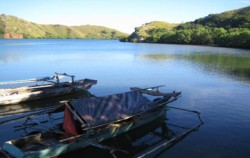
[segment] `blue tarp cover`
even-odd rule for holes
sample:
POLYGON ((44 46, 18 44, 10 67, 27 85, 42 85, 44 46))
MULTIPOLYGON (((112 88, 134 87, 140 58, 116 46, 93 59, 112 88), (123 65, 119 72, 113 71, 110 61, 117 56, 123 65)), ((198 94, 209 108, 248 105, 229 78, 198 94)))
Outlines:
POLYGON ((96 97, 83 99, 79 99, 71 101, 70 102, 71 107, 73 107, 82 118, 83 119, 91 126, 93 126, 107 123, 113 121, 126 118, 139 112, 147 111, 148 110, 154 106, 150 100, 139 92, 137 91, 132 91, 130 92, 122 93, 118 94, 101 97, 96 97))

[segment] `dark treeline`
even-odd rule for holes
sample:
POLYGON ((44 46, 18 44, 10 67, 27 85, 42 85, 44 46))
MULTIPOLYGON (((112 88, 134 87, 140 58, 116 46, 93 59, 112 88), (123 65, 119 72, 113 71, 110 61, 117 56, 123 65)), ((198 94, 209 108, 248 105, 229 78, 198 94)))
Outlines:
POLYGON ((197 24, 190 24, 194 26, 188 27, 186 28, 182 26, 172 30, 157 29, 157 28, 150 30, 150 32, 151 32, 149 37, 145 38, 144 42, 168 43, 173 44, 185 44, 206 45, 213 45, 229 47, 248 48, 250 48, 250 29, 248 28, 236 28, 226 29, 221 27, 219 28, 215 28, 205 27, 201 25, 197 24))
POLYGON ((206 17, 195 20, 195 21, 177 25, 177 26, 172 29, 161 27, 156 27, 148 29, 147 25, 135 29, 135 32, 130 35, 129 37, 121 39, 121 41, 138 42, 162 43, 179 44, 209 45, 218 46, 229 47, 246 48, 250 49, 250 7, 246 7, 240 9, 229 11, 219 14, 211 14, 206 17), (145 34, 139 34, 143 28, 144 30, 145 34))

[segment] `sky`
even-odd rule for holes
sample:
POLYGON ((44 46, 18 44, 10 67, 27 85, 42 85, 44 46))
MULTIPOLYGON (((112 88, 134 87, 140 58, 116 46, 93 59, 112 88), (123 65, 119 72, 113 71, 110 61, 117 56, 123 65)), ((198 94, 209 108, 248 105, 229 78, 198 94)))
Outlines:
POLYGON ((153 21, 163 21, 171 23, 181 23, 191 21, 212 14, 220 13, 226 11, 240 8, 250 6, 250 0, 0 0, 0 14, 12 15, 35 23, 44 24, 59 24, 71 26, 80 25, 98 25, 116 29, 126 33, 132 33, 135 27, 138 27, 146 23, 153 21))

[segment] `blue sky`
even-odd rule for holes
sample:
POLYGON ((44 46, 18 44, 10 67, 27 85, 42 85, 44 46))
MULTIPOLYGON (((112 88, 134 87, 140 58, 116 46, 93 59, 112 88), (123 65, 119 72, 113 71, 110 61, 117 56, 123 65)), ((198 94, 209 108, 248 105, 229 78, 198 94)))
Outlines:
POLYGON ((13 15, 26 20, 42 24, 61 24, 70 26, 77 25, 83 25, 87 24, 94 25, 99 25, 117 29, 124 32, 130 33, 134 32, 134 28, 140 26, 145 23, 153 21, 163 21, 173 23, 178 23, 192 21, 198 18, 206 16, 209 14, 220 13, 226 11, 243 7, 250 6, 250 0, 2 0, 0 3, 0 14, 13 15))

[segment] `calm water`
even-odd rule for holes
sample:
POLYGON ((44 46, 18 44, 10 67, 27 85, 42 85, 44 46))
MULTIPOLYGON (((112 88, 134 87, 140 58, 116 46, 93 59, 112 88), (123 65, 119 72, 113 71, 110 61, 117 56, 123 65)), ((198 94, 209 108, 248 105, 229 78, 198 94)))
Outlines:
MULTIPOLYGON (((170 104, 173 106, 200 111, 205 124, 200 127, 198 131, 192 133, 168 150, 163 150, 155 156, 160 157, 169 157, 173 158, 186 157, 223 158, 221 157, 233 158, 237 157, 246 158, 250 155, 250 65, 250 50, 197 46, 149 44, 121 43, 117 41, 107 40, 0 40, 0 81, 24 79, 46 76, 52 76, 54 72, 63 72, 76 75, 76 79, 87 78, 98 79, 98 84, 91 88, 90 92, 95 95, 99 96, 121 92, 128 91, 131 86, 145 87, 159 85, 167 85, 161 90, 166 91, 182 91, 182 96, 177 102, 170 104)), ((183 112, 170 112, 168 117, 171 121, 189 127, 198 122, 191 115, 183 112)), ((0 138, 1 145, 6 140, 23 135, 13 131, 12 124, 1 125, 0 138)), ((0 107, 1 112, 11 107, 0 107)), ((25 105, 18 105, 12 107, 25 107, 25 105)))

